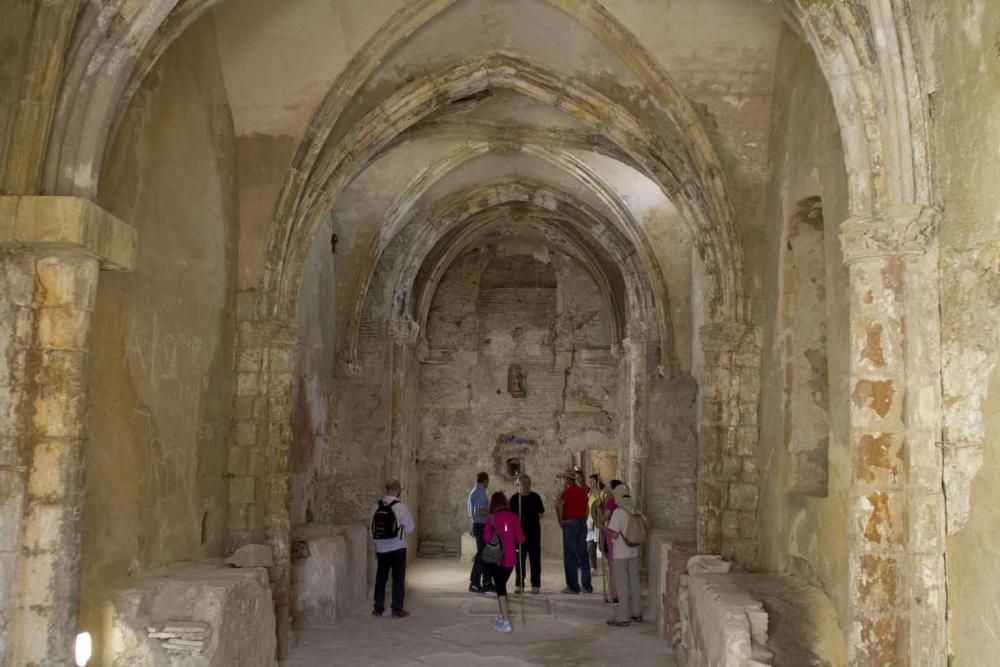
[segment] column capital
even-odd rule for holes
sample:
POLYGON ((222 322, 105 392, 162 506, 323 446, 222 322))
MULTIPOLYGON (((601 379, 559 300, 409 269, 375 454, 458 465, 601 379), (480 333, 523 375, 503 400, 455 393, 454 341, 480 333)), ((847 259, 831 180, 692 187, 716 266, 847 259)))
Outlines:
POLYGON ((865 258, 924 254, 937 236, 939 213, 937 209, 928 205, 914 204, 894 207, 876 216, 847 218, 841 225, 839 235, 845 263, 849 264, 865 258))
POLYGON ((702 349, 707 352, 714 351, 718 352, 735 350, 748 332, 748 324, 732 321, 718 321, 705 324, 699 330, 702 343, 702 349))
POLYGON ((393 317, 389 322, 388 327, 388 332, 394 343, 403 346, 416 346, 420 335, 420 327, 417 322, 407 315, 393 317))
POLYGON ((67 196, 0 195, 0 246, 59 247, 80 250, 96 257, 105 270, 131 270, 134 266, 137 237, 136 230, 86 198, 67 196))

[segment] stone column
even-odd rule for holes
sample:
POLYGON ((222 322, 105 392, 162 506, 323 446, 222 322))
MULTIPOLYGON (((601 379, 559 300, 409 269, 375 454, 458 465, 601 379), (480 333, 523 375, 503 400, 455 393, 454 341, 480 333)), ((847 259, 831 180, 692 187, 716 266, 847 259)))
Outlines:
MULTIPOLYGON (((419 379, 418 362, 418 346, 421 340, 419 325, 409 316, 393 317, 389 324, 389 340, 390 418, 389 447, 385 461, 385 478, 398 478, 404 490, 404 498, 411 510, 415 521, 419 524, 419 482, 416 467, 416 441, 418 425, 416 386, 419 379)), ((413 533, 408 541, 408 558, 415 559, 418 549, 418 535, 413 533)))
POLYGON ((629 486, 634 501, 639 508, 645 508, 644 473, 647 453, 645 432, 646 424, 646 412, 648 401, 647 347, 645 326, 630 323, 628 329, 628 337, 622 341, 628 364, 628 374, 626 386, 626 393, 628 452, 628 464, 626 481, 629 486))
POLYGON ((20 417, 6 423, 7 471, 13 492, 5 504, 17 516, 6 536, 17 549, 13 569, 8 554, 0 572, 0 604, 7 609, 9 633, 5 644, 6 664, 42 666, 70 664, 77 627, 83 494, 83 446, 86 417, 88 337, 100 268, 125 271, 133 266, 135 231, 86 199, 70 197, 0 197, 0 242, 4 247, 3 263, 6 297, 12 300, 5 305, 15 317, 12 330, 3 331, 8 353, 7 386, 20 417))
POLYGON ((407 474, 412 452, 410 431, 412 424, 414 397, 410 394, 411 366, 415 358, 420 329, 419 325, 409 316, 393 318, 389 323, 389 331, 390 419, 389 448, 386 456, 385 467, 385 478, 397 477, 402 483, 407 474))
MULTIPOLYGON (((279 658, 285 654, 289 629, 290 567, 289 462, 294 379, 293 374, 294 355, 298 340, 295 327, 285 321, 250 319, 239 321, 236 362, 236 416, 228 466, 229 486, 229 540, 231 549, 252 542, 266 542, 272 549, 274 565, 269 572, 276 617, 279 658)), ((241 295, 241 299, 250 300, 251 296, 241 295)))
POLYGON ((846 220, 841 227, 841 242, 850 277, 850 329, 851 451, 850 526, 849 657, 851 665, 940 665, 946 662, 944 519, 940 441, 940 347, 936 215, 932 208, 904 207, 875 218, 846 220))
POLYGON ((703 326, 700 331, 704 356, 704 365, 699 397, 698 548, 699 553, 719 554, 748 568, 753 568, 757 561, 757 510, 759 495, 759 477, 757 463, 760 344, 759 328, 736 322, 715 322, 703 326))

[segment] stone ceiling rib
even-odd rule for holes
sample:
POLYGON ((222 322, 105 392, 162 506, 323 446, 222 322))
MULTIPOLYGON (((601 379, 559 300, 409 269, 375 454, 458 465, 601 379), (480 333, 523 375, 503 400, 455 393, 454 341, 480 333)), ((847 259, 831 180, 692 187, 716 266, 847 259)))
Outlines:
MULTIPOLYGON (((672 349, 673 333, 669 318, 669 300, 665 284, 655 285, 648 271, 642 265, 635 248, 624 235, 619 223, 611 224, 601 214, 570 196, 545 184, 521 179, 510 179, 504 181, 481 184, 458 192, 435 203, 412 218, 411 224, 416 226, 417 238, 408 242, 406 255, 391 275, 395 275, 394 301, 401 300, 403 310, 414 316, 419 315, 414 289, 419 274, 436 271, 425 267, 426 260, 435 247, 450 234, 481 214, 507 204, 518 203, 555 215, 581 229, 580 234, 600 245, 609 258, 609 267, 621 267, 625 298, 628 305, 627 322, 638 321, 660 332, 666 363, 673 359, 672 349)), ((360 326, 367 301, 370 297, 366 288, 362 296, 351 301, 353 310, 349 320, 343 354, 351 361, 356 357, 360 326)), ((370 285, 375 272, 387 270, 380 265, 386 260, 382 254, 378 265, 370 266, 364 273, 362 284, 370 285)))
POLYGON ((736 311, 742 287, 735 291, 735 268, 720 259, 732 242, 718 240, 726 232, 715 225, 704 205, 706 193, 724 192, 720 174, 698 176, 701 168, 689 162, 659 134, 639 121, 626 109, 575 80, 571 80, 507 54, 490 54, 414 81, 400 89, 334 145, 327 148, 311 175, 297 174, 303 183, 294 187, 302 193, 293 204, 285 197, 280 214, 285 221, 276 229, 268 252, 272 262, 263 310, 274 311, 294 301, 301 262, 320 213, 327 210, 352 177, 400 133, 448 103, 493 88, 506 88, 548 103, 599 129, 626 152, 675 203, 692 224, 701 255, 709 257, 711 313, 736 311), (710 182, 700 187, 707 177, 710 182))
POLYGON ((619 267, 600 260, 568 216, 538 209, 527 204, 513 204, 491 208, 474 215, 459 228, 453 229, 432 248, 414 280, 411 292, 414 305, 414 319, 423 331, 426 325, 437 287, 444 275, 455 260, 476 245, 482 243, 491 232, 534 223, 544 224, 545 228, 560 237, 566 244, 559 249, 576 259, 592 278, 601 291, 608 319, 611 324, 612 344, 620 344, 626 329, 628 314, 622 301, 625 296, 618 293, 628 279, 636 280, 628 271, 629 267, 619 267), (617 282, 609 274, 609 269, 624 272, 628 278, 619 275, 617 282))
MULTIPOLYGON (((462 144, 446 156, 432 164, 414 177, 381 219, 365 252, 361 269, 353 279, 353 287, 349 288, 346 301, 353 309, 351 330, 345 338, 349 341, 347 352, 351 357, 355 353, 356 329, 371 281, 382 254, 404 227, 414 219, 416 205, 436 183, 475 159, 497 149, 493 143, 485 142, 477 144, 462 144)), ((661 330, 664 339, 671 338, 665 331, 670 328, 669 291, 663 270, 651 248, 648 239, 629 208, 620 197, 597 173, 581 160, 557 146, 543 146, 531 144, 504 144, 504 150, 518 150, 536 157, 566 173, 593 193, 609 212, 608 219, 625 238, 638 258, 642 271, 649 275, 649 281, 654 287, 657 328, 661 330)), ((423 214, 424 224, 434 225, 433 216, 423 214)))

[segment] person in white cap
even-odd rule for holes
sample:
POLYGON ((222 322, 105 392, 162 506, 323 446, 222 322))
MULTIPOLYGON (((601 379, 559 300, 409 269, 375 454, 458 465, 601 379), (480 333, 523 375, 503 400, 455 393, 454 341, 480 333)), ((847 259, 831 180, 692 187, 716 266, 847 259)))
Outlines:
POLYGON ((614 558, 612 562, 613 573, 619 601, 615 616, 607 621, 608 625, 619 627, 629 626, 633 622, 643 621, 641 603, 641 584, 639 576, 639 547, 627 544, 621 532, 625 531, 630 516, 635 510, 628 485, 622 484, 613 489, 614 499, 617 505, 605 529, 609 538, 613 540, 613 548, 614 558))

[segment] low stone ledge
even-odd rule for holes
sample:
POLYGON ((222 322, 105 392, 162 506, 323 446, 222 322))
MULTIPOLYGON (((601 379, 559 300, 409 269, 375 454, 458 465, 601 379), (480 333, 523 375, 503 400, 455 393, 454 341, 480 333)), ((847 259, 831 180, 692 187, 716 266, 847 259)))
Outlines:
POLYGON ((265 568, 232 568, 220 562, 184 563, 148 573, 112 595, 106 603, 106 623, 104 647, 98 649, 102 658, 101 663, 110 667, 152 666, 219 667, 234 665, 249 667, 270 667, 276 664, 275 616, 267 572, 265 568))
POLYGON ((367 599, 368 543, 368 528, 362 524, 328 525, 322 523, 296 527, 292 532, 293 551, 292 570, 293 605, 292 609, 293 625, 300 628, 319 628, 332 627, 367 599))
POLYGON ((774 664, 770 652, 766 650, 768 618, 762 604, 744 591, 729 574, 684 575, 681 582, 681 611, 682 623, 681 642, 678 647, 678 654, 684 664, 694 667, 762 667, 774 664))
POLYGON ((710 573, 696 557, 691 559, 690 574, 681 577, 680 604, 681 626, 676 651, 681 664, 693 667, 759 667, 771 665, 805 667, 840 667, 847 664, 845 639, 832 604, 822 589, 790 575, 736 572, 710 573))

